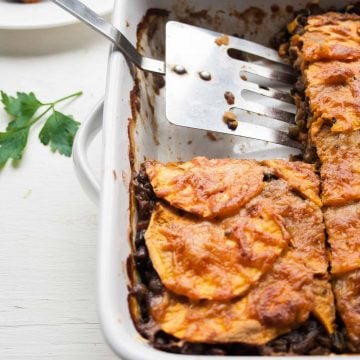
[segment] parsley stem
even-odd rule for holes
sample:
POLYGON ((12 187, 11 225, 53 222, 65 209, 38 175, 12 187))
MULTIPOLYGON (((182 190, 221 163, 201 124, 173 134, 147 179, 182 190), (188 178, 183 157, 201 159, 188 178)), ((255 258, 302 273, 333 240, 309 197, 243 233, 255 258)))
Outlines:
MULTIPOLYGON (((53 109, 53 105, 50 105, 47 109, 34 119, 29 123, 28 123, 26 127, 30 127, 39 120, 49 111, 52 109, 53 109)), ((44 104, 42 105, 46 105, 48 104, 44 104)))
POLYGON ((81 91, 74 93, 65 97, 59 99, 53 102, 49 103, 42 103, 42 106, 48 106, 48 108, 38 116, 26 125, 29 127, 31 126, 43 117, 46 113, 52 109, 54 109, 54 106, 58 103, 66 100, 71 98, 80 96, 84 93, 81 91))
POLYGON ((53 102, 48 103, 44 103, 41 105, 47 106, 45 105, 49 105, 53 106, 60 102, 61 102, 74 97, 78 97, 82 95, 84 93, 81 91, 74 93, 65 97, 59 99, 53 102))

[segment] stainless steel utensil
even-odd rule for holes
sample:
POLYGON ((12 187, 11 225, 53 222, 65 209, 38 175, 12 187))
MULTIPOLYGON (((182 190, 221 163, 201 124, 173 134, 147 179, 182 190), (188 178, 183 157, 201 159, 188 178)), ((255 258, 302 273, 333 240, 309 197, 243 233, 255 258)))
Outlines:
POLYGON ((273 119, 288 123, 294 122, 295 107, 289 93, 290 85, 296 80, 293 71, 278 55, 276 51, 255 43, 245 40, 170 20, 166 26, 166 58, 164 62, 142 56, 120 31, 107 22, 78 0, 51 0, 106 37, 134 64, 142 70, 166 76, 166 116, 171 123, 182 126, 242 136, 271 142, 300 149, 302 145, 288 137, 287 130, 280 127, 272 128, 274 123, 273 119), (225 121, 229 111, 233 112, 238 122, 236 127, 229 128, 225 121))

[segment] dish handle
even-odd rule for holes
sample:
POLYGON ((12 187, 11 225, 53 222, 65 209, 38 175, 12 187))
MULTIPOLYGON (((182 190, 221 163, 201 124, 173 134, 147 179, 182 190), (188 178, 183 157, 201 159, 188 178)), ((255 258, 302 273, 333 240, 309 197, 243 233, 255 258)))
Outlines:
POLYGON ((100 191, 100 182, 95 175, 89 163, 89 160, 87 155, 89 146, 97 133, 98 133, 102 126, 104 101, 102 99, 96 106, 94 110, 91 114, 81 125, 74 140, 73 149, 73 161, 77 177, 85 192, 96 205, 99 205, 100 191))

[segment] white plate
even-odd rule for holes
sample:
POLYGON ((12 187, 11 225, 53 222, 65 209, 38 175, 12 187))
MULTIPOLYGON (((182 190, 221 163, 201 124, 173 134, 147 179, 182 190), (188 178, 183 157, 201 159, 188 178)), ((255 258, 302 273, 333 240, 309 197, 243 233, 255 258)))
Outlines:
MULTIPOLYGON (((24 30, 48 28, 63 26, 72 24, 77 22, 78 20, 48 0, 43 0, 39 3, 29 4, 16 3, 8 0, 0 0, 0 29, 15 30, 24 30)), ((102 16, 111 12, 113 5, 113 0, 81 0, 87 5, 96 12, 102 16)))

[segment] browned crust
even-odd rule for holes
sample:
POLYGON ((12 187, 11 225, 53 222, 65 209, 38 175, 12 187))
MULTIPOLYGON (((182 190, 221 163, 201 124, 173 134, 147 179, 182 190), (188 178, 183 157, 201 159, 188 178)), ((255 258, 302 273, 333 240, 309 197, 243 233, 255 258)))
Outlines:
POLYGON ((350 338, 357 348, 360 344, 360 327, 356 325, 359 321, 359 308, 357 287, 358 281, 357 271, 360 267, 360 247, 359 243, 360 229, 360 213, 358 209, 360 197, 360 165, 359 161, 360 151, 360 104, 359 100, 360 79, 357 75, 360 68, 360 16, 355 14, 345 14, 331 12, 309 17, 303 31, 292 36, 289 50, 294 65, 301 73, 305 88, 298 93, 302 103, 306 103, 308 111, 303 114, 310 132, 309 143, 315 145, 321 164, 320 170, 322 185, 321 199, 325 206, 324 217, 330 245, 331 273, 335 277, 334 286, 338 310, 345 325, 350 338))
MULTIPOLYGON (((265 181, 261 192, 241 203, 234 213, 216 213, 223 216, 208 220, 208 212, 198 212, 197 203, 202 203, 204 194, 215 194, 219 189, 223 197, 231 187, 239 186, 243 180, 251 178, 248 172, 242 173, 248 164, 248 160, 230 159, 211 160, 201 157, 182 163, 171 163, 163 164, 156 161, 146 161, 146 170, 157 197, 186 212, 178 215, 175 209, 168 208, 161 205, 155 208, 150 225, 145 236, 151 259, 166 289, 176 294, 185 296, 192 301, 206 299, 213 301, 222 301, 225 308, 229 299, 241 298, 242 293, 229 293, 228 276, 233 273, 229 259, 240 263, 249 256, 249 264, 254 267, 263 264, 263 260, 257 265, 256 254, 262 258, 258 240, 271 228, 263 227, 265 215, 260 209, 266 209, 266 214, 271 211, 281 223, 285 232, 291 235, 289 247, 302 259, 306 259, 307 272, 323 282, 322 290, 326 289, 328 264, 326 255, 323 218, 320 210, 310 195, 307 201, 294 194, 305 193, 301 196, 306 199, 306 189, 312 189, 311 195, 318 196, 319 182, 311 164, 290 163, 280 160, 259 163, 253 162, 252 171, 259 174, 274 173, 285 180, 265 181), (234 238, 229 225, 242 219, 243 214, 251 216, 260 215, 261 222, 255 227, 239 227, 239 236, 234 238), (248 231, 257 234, 247 246, 239 239, 248 231), (233 255, 229 256, 225 246, 234 240, 241 245, 237 251, 236 244, 230 248, 233 255), (219 284, 219 295, 212 292, 217 279, 222 279, 220 284, 226 286, 227 292, 219 284), (217 179, 218 173, 229 182, 230 188, 222 186, 221 181, 217 179), (184 176, 193 180, 184 188, 184 176), (229 167, 230 171, 224 176, 223 171, 229 167), (300 179, 307 180, 304 188, 300 179), (242 257, 237 259, 238 250, 242 257), (214 263, 216 272, 211 271, 214 263), (187 201, 180 201, 184 196, 187 201), (203 226, 199 231, 198 226, 203 226)), ((160 322, 164 322, 163 330, 188 341, 210 341, 210 337, 205 339, 198 334, 183 333, 184 324, 180 323, 173 317, 178 310, 185 317, 180 321, 187 321, 188 316, 192 317, 184 304, 178 304, 174 298, 169 309, 166 301, 163 309, 157 311, 153 314, 160 322)), ((329 331, 334 331, 334 319, 330 296, 326 296, 330 307, 325 307, 322 295, 313 299, 314 313, 325 325, 329 331)), ((271 327, 280 322, 280 314, 271 312, 269 308, 263 318, 260 314, 262 325, 271 327), (272 315, 274 322, 270 324, 272 315)), ((281 293, 281 288, 269 292, 265 289, 261 296, 276 299, 274 291, 281 293)), ((255 281, 249 291, 250 295, 263 283, 261 279, 255 281)), ((247 324, 239 323, 235 331, 240 337, 242 327, 247 324)), ((275 335, 271 330, 266 336, 267 341, 275 335)), ((242 307, 233 309, 248 315, 242 307)), ((259 340, 260 326, 253 341, 259 340)), ((288 313, 282 308, 283 316, 288 313)), ((237 341, 247 342, 239 337, 237 341)), ((289 309, 289 319, 293 315, 289 309)), ((244 273, 245 268, 237 271, 244 273)), ((273 225, 270 231, 274 234, 273 225)), ((287 280, 292 281, 289 274, 287 280)), ((254 302, 264 304, 260 300, 254 302)), ((214 335, 213 340, 220 335, 214 335)), ((202 320, 198 317, 199 325, 202 320)))
POLYGON ((360 268, 360 202, 356 202, 340 207, 330 207, 325 210, 324 217, 328 235, 328 240, 331 247, 331 273, 337 276, 360 268))
POLYGON ((334 280, 334 290, 336 298, 337 307, 346 326, 349 336, 357 351, 360 351, 360 270, 356 270, 334 280))
POLYGON ((315 143, 318 155, 322 164, 320 169, 320 173, 322 182, 322 200, 325 206, 340 206, 345 205, 353 201, 360 201, 360 130, 348 133, 333 133, 328 126, 324 126, 315 137, 315 143))
POLYGON ((196 157, 190 161, 183 163, 171 163, 163 164, 154 160, 145 163, 147 174, 157 196, 166 200, 173 206, 208 219, 218 216, 226 216, 236 212, 251 199, 262 191, 263 187, 263 168, 256 162, 252 160, 247 160, 239 161, 235 159, 208 159, 204 157, 196 157))
POLYGON ((281 334, 289 331, 294 325, 304 322, 312 309, 314 298, 312 291, 312 277, 302 260, 290 252, 286 252, 275 264, 273 268, 256 287, 249 294, 230 303, 212 302, 192 303, 185 300, 178 299, 169 293, 165 293, 162 297, 153 299, 151 310, 155 319, 164 330, 180 338, 188 341, 213 343, 222 342, 237 342, 258 345, 262 345, 281 334))

